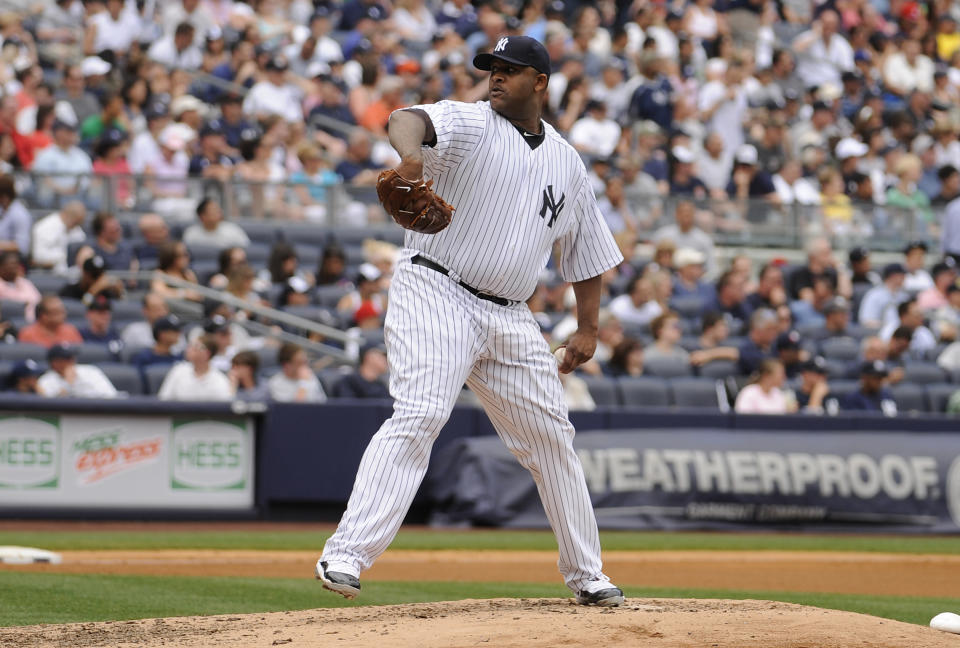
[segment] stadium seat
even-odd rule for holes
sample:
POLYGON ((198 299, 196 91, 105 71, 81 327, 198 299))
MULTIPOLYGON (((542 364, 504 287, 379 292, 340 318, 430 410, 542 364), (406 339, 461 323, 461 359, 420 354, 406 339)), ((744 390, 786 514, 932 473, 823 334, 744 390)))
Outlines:
POLYGON ((891 387, 891 392, 897 405, 898 412, 902 413, 909 412, 924 412, 928 411, 927 401, 925 397, 924 388, 920 385, 903 381, 891 387))
POLYGON ((833 398, 840 399, 845 396, 856 391, 860 388, 860 383, 856 380, 836 379, 838 380, 828 379, 829 393, 829 398, 833 398))
POLYGON ((251 242, 246 249, 248 264, 255 268, 266 268, 268 263, 271 250, 270 245, 255 242, 251 242))
POLYGON ((688 376, 692 375, 692 369, 688 361, 684 362, 674 358, 644 358, 644 372, 654 376, 665 378, 688 376))
POLYGON ((680 377, 669 379, 670 394, 672 394, 672 404, 677 407, 686 407, 719 409, 718 384, 716 379, 700 377, 680 377))
POLYGON ((87 305, 79 300, 63 298, 62 301, 66 309, 66 315, 67 319, 77 319, 84 320, 87 309, 87 305))
POLYGON ((322 306, 328 308, 335 308, 341 298, 352 290, 351 287, 336 284, 334 285, 319 286, 316 290, 316 295, 318 303, 322 306))
POLYGON ((580 377, 586 382, 590 393, 597 406, 616 406, 620 405, 620 400, 618 396, 617 383, 613 379, 602 376, 581 375, 580 377))
POLYGON ((329 230, 310 223, 282 223, 280 226, 280 232, 284 241, 294 245, 301 245, 310 246, 322 250, 327 244, 331 238, 329 230))
POLYGON ((151 395, 156 395, 160 388, 166 375, 170 369, 172 365, 151 365, 146 368, 143 375, 145 380, 144 389, 144 393, 151 395))
POLYGON ((382 346, 385 344, 384 337, 384 332, 382 328, 370 329, 360 330, 365 344, 382 346))
POLYGON ((117 356, 106 344, 90 343, 83 343, 77 346, 78 351, 77 358, 77 362, 83 364, 95 364, 108 363, 117 361, 117 356))
POLYGON ((672 299, 669 303, 670 308, 678 313, 684 319, 691 319, 698 320, 703 313, 703 301, 698 297, 680 297, 672 299))
POLYGON ((210 261, 217 262, 222 248, 218 246, 206 245, 192 245, 187 247, 190 254, 192 267, 199 262, 210 261))
POLYGON ((905 373, 903 382, 922 384, 938 383, 943 382, 947 379, 947 373, 938 365, 931 362, 910 362, 905 365, 905 373))
POLYGON ((244 219, 233 221, 242 228, 252 242, 262 243, 270 246, 279 239, 278 232, 278 228, 275 222, 244 219))
POLYGON ((716 379, 722 379, 736 374, 737 370, 737 363, 730 360, 715 360, 699 367, 699 375, 705 377, 716 379))
POLYGON ((952 395, 960 389, 958 385, 946 383, 935 383, 925 385, 925 390, 928 402, 929 412, 944 413, 949 400, 952 395))
POLYGON ((12 317, 20 317, 25 318, 26 314, 26 304, 23 302, 6 299, 0 300, 0 314, 2 314, 5 319, 9 319, 12 317))
POLYGON ((38 362, 46 362, 47 349, 38 345, 22 343, 15 343, 13 344, 0 344, 0 360, 15 363, 22 360, 32 359, 38 362))
POLYGON ((4 361, 0 361, 0 389, 6 389, 10 384, 10 374, 13 367, 13 363, 4 361))
POLYGON ((144 319, 142 302, 140 300, 128 299, 112 301, 113 320, 138 321, 144 319))
POLYGON ((820 346, 819 352, 825 359, 847 363, 854 361, 859 357, 860 349, 860 344, 852 337, 833 337, 825 339, 820 346))
POLYGON ((850 362, 846 362, 838 360, 834 360, 827 358, 826 363, 827 375, 829 379, 846 379, 850 374, 850 370, 854 363, 850 362))
POLYGON ((58 294, 61 289, 69 283, 66 277, 51 274, 41 273, 30 273, 28 277, 42 295, 53 294, 58 294))
POLYGON ((375 239, 388 241, 397 245, 403 245, 404 230, 398 226, 388 225, 375 227, 365 226, 361 227, 341 226, 334 228, 331 233, 331 238, 343 246, 360 246, 365 239, 375 239))
POLYGON ((317 375, 325 392, 328 396, 332 396, 334 386, 346 375, 351 372, 342 368, 328 368, 317 372, 317 375))
POLYGON ((98 365, 118 391, 125 392, 131 395, 138 395, 142 394, 142 381, 140 372, 134 367, 129 365, 111 362, 98 364, 98 365))
POLYGON ((617 379, 617 385, 620 392, 623 405, 630 407, 641 407, 646 406, 664 407, 670 405, 669 391, 667 382, 660 378, 649 376, 641 376, 635 377, 625 376, 617 379))
POLYGON ((323 247, 313 244, 297 242, 294 246, 299 262, 300 267, 311 270, 317 267, 322 256, 323 247))

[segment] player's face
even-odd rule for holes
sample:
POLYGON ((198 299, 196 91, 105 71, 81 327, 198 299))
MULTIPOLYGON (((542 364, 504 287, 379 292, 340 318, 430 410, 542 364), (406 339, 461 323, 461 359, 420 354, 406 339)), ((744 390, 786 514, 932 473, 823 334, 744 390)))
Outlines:
POLYGON ((546 85, 546 75, 541 74, 531 67, 515 65, 504 61, 495 60, 491 65, 491 72, 488 83, 490 103, 494 110, 509 118, 525 116, 529 111, 531 103, 536 101, 535 91, 539 88, 539 84, 546 85))

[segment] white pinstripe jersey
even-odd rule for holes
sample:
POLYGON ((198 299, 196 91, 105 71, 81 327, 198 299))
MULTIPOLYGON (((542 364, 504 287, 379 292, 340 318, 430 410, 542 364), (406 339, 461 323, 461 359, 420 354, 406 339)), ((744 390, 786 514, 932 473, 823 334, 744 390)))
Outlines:
POLYGON ((422 146, 425 178, 434 180, 433 189, 456 209, 450 226, 434 236, 408 231, 404 243, 454 272, 466 283, 483 292, 516 301, 526 300, 532 293, 556 241, 560 246, 560 275, 567 281, 575 282, 595 277, 624 260, 598 207, 583 163, 575 149, 546 123, 544 141, 532 150, 514 124, 491 109, 488 102, 469 103, 442 101, 435 104, 414 106, 430 115, 438 139, 434 147, 422 146))

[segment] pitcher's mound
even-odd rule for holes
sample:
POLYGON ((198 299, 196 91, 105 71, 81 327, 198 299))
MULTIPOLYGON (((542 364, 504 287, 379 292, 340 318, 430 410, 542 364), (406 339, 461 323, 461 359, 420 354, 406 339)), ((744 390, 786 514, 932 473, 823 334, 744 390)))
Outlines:
POLYGON ((608 609, 579 607, 564 599, 494 599, 208 617, 197 617, 9 628, 0 630, 0 645, 16 648, 48 646, 95 647, 252 647, 289 645, 293 648, 338 647, 444 648, 485 646, 526 648, 568 646, 602 647, 711 648, 902 648, 906 647, 945 648, 960 646, 960 636, 946 634, 925 627, 858 614, 776 602, 745 600, 630 599, 624 607, 608 609))

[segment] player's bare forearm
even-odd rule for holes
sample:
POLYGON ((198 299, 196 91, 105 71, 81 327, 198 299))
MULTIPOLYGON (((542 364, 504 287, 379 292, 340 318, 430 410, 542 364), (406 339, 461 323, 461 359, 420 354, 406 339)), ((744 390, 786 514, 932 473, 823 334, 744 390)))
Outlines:
POLYGON ((421 147, 427 134, 427 123, 422 116, 413 111, 405 110, 397 110, 392 113, 389 119, 387 130, 390 143, 401 157, 401 162, 396 168, 401 177, 411 181, 421 178, 423 161, 421 147))
POLYGON ((578 323, 577 331, 567 341, 564 359, 559 368, 561 373, 569 373, 592 358, 596 348, 601 290, 601 279, 599 275, 590 279, 573 283, 573 287, 577 303, 578 323))

